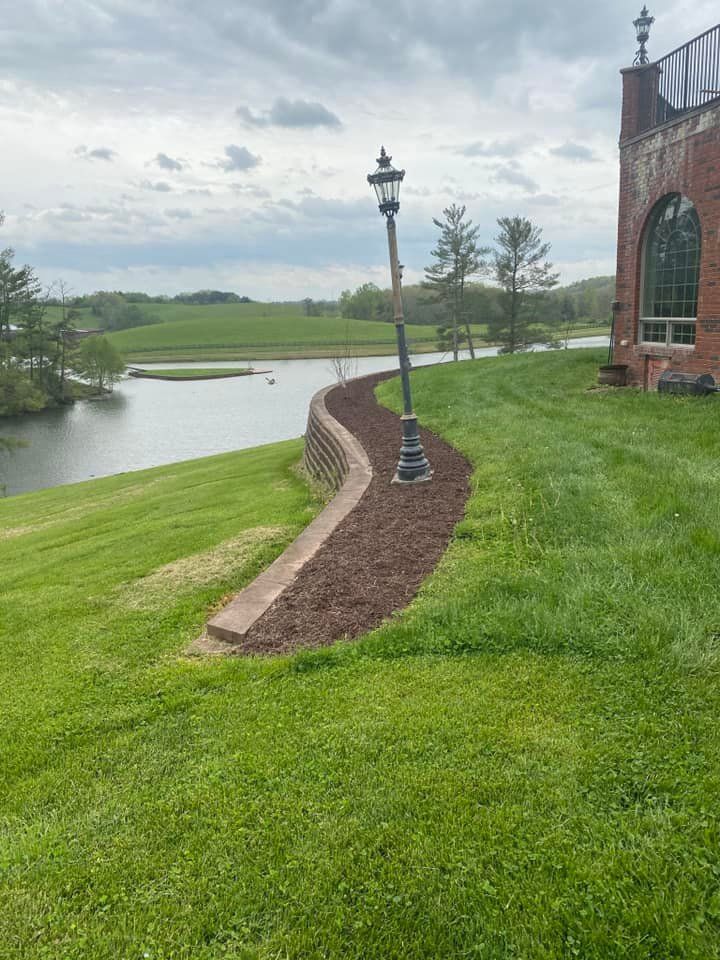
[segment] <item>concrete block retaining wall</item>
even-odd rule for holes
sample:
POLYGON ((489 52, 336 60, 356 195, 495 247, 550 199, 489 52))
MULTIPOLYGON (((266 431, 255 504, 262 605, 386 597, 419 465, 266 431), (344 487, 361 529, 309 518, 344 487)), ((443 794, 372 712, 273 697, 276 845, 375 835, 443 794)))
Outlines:
MULTIPOLYGON (((332 500, 284 552, 264 571, 207 624, 207 636, 226 643, 240 643, 250 628, 293 581, 306 562, 317 552, 337 526, 360 500, 372 479, 372 470, 367 454, 356 438, 330 415, 325 406, 325 397, 335 384, 314 394, 310 406, 303 462, 310 475, 337 492, 332 500)), ((197 647, 197 652, 217 652, 201 640, 197 647)))
POLYGON ((340 426, 327 412, 324 401, 327 390, 323 390, 314 396, 310 406, 305 437, 305 448, 303 458, 303 464, 308 473, 321 483, 336 491, 340 489, 349 472, 348 459, 342 443, 334 431, 340 426))

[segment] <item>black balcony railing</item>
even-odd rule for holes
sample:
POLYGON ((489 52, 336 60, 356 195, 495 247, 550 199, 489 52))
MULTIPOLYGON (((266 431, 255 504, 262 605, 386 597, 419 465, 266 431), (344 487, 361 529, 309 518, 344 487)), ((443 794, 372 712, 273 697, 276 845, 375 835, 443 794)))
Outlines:
POLYGON ((720 23, 656 62, 658 86, 655 124, 661 124, 714 100, 720 100, 720 23))

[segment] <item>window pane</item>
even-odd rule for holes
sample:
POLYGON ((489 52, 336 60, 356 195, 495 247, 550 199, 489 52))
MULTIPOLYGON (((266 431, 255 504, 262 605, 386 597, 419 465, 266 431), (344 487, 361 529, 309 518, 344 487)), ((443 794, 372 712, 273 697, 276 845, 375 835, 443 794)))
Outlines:
POLYGON ((673 323, 671 331, 671 343, 675 344, 690 345, 695 345, 695 331, 696 325, 693 323, 673 323))
POLYGON ((663 322, 657 322, 645 321, 643 325, 643 335, 642 339, 646 342, 661 343, 665 344, 667 340, 667 323, 663 322))
MULTIPOLYGON (((645 244, 644 281, 642 317, 696 318, 700 254, 700 226, 696 211, 691 202, 678 194, 672 194, 659 203, 651 219, 645 244)), ((645 334, 644 340, 651 339, 645 334)))

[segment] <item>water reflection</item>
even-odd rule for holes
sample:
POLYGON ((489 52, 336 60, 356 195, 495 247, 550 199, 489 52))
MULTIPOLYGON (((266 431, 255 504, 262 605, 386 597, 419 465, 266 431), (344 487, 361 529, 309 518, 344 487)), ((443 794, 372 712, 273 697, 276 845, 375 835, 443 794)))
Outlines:
MULTIPOLYGON (((271 387, 262 376, 205 381, 177 382, 128 379, 117 385, 111 398, 81 403, 20 418, 0 419, 0 433, 26 440, 30 445, 9 455, 0 452, 0 478, 6 485, 8 495, 248 447, 299 436, 304 432, 309 400, 313 393, 335 379, 329 360, 249 361, 259 369, 272 368, 276 383, 271 387)), ((358 374, 397 368, 397 360, 393 357, 359 358, 358 374)), ((415 367, 450 359, 447 354, 426 354, 413 357, 415 367)), ((188 363, 184 367, 247 367, 247 361, 235 363, 225 361, 188 363)), ((598 346, 608 343, 605 337, 572 341, 573 346, 598 346)), ((494 356, 495 347, 475 351, 479 356, 494 356)), ((177 363, 146 365, 155 369, 177 367, 177 363)))

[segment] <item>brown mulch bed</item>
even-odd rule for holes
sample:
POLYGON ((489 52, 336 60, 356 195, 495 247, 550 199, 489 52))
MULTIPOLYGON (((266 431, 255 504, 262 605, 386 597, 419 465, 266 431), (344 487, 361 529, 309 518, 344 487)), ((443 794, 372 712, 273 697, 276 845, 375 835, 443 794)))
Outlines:
POLYGON ((391 484, 402 440, 399 417, 377 404, 372 391, 379 382, 395 374, 386 372, 356 380, 327 394, 327 410, 361 442, 373 467, 373 478, 362 499, 305 566, 293 583, 252 627, 236 651, 251 654, 284 653, 300 647, 315 647, 329 644, 340 638, 353 638, 378 625, 394 611, 406 607, 444 552, 455 524, 462 518, 469 491, 470 464, 453 448, 428 430, 421 430, 421 440, 434 471, 432 482, 413 485, 391 484))

